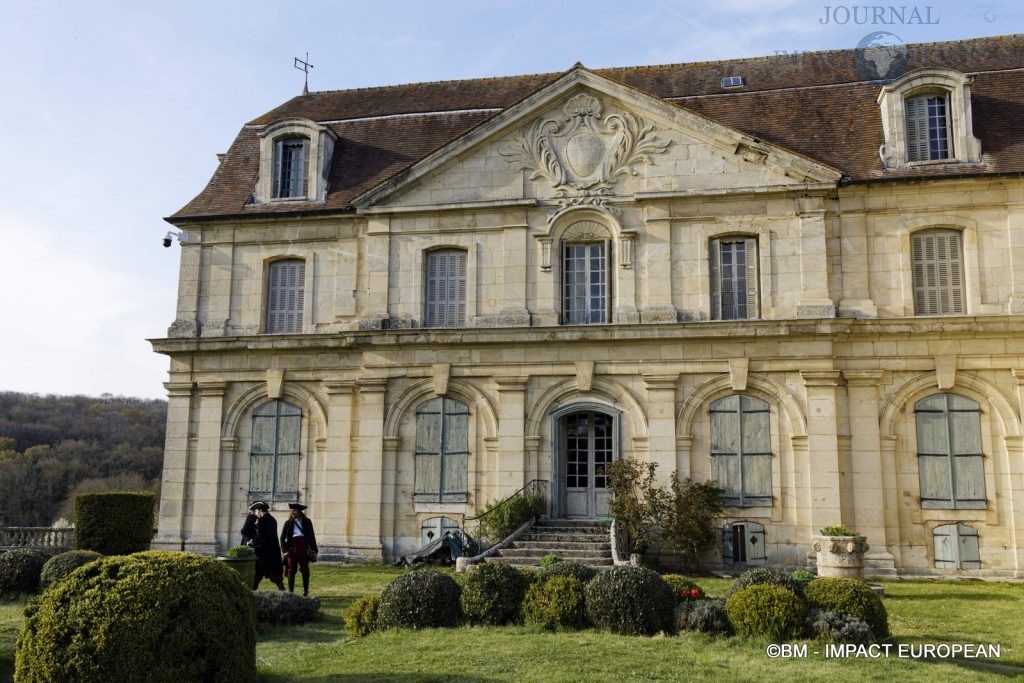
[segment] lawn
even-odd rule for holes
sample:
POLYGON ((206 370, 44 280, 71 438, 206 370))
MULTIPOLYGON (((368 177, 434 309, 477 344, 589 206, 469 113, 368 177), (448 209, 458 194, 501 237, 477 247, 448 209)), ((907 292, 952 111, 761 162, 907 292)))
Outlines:
MULTIPOLYGON (((714 641, 697 634, 651 638, 623 637, 592 631, 573 633, 536 633, 522 627, 389 632, 351 641, 344 632, 340 617, 346 605, 361 594, 381 589, 402 570, 379 567, 314 567, 313 593, 322 600, 325 619, 303 627, 276 627, 261 631, 257 652, 259 671, 265 681, 517 681, 663 681, 682 680, 777 681, 882 681, 995 680, 1024 674, 1024 585, 973 581, 886 581, 886 603, 896 643, 998 643, 1003 647, 997 670, 982 669, 976 661, 916 661, 904 659, 826 659, 823 646, 810 642, 806 659, 769 659, 764 652, 768 641, 735 638, 714 641)), ((0 603, 0 681, 11 678, 15 640, 23 601, 0 603)), ((729 583, 723 579, 697 579, 712 594, 720 594, 729 583)))

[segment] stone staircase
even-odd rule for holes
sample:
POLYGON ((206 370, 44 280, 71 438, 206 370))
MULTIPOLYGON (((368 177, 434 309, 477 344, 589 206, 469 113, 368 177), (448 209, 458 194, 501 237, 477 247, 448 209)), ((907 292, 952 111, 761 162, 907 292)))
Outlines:
POLYGON ((525 535, 486 559, 487 562, 510 564, 519 567, 537 567, 544 556, 557 555, 565 560, 575 560, 594 567, 604 567, 613 565, 610 538, 609 523, 591 520, 541 519, 533 525, 525 535))

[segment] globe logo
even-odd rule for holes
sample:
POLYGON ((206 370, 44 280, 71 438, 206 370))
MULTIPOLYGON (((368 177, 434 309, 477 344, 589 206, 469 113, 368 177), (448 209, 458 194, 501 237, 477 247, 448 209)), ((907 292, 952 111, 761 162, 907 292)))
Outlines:
POLYGON ((867 34, 860 40, 855 51, 855 65, 860 75, 867 80, 890 80, 900 77, 907 69, 907 48, 899 37, 889 32, 879 31, 867 34))

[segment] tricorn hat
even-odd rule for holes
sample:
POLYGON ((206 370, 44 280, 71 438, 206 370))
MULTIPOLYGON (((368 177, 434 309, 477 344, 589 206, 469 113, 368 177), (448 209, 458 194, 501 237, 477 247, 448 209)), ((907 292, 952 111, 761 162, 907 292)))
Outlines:
POLYGON ((289 503, 288 507, 292 510, 303 511, 308 507, 299 503, 289 503))
POLYGON ((269 507, 268 504, 262 501, 255 501, 249 507, 250 511, 256 510, 269 511, 269 507))

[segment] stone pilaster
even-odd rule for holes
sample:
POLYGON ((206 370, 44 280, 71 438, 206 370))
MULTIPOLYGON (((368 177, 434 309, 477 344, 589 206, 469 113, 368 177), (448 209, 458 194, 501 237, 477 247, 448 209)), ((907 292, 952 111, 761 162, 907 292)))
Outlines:
POLYGON ((189 466, 189 432, 193 382, 169 382, 164 384, 168 397, 165 446, 157 534, 150 546, 155 549, 178 550, 183 549, 187 473, 189 466))
POLYGON ((646 271, 644 281, 644 298, 640 316, 642 322, 672 323, 677 322, 678 315, 672 301, 673 291, 671 242, 671 223, 667 206, 648 205, 645 210, 645 230, 643 240, 643 254, 646 271))
POLYGON ((199 244, 190 242, 181 245, 181 254, 177 303, 176 318, 167 331, 168 337, 193 337, 198 335, 198 308, 202 249, 199 244))
POLYGON ((360 314, 361 318, 360 327, 372 329, 379 327, 382 319, 389 318, 390 257, 390 222, 387 217, 375 218, 369 220, 364 243, 366 266, 366 298, 364 310, 360 314))
POLYGON ((609 255, 608 262, 611 288, 608 292, 615 305, 612 320, 617 323, 636 323, 640 321, 640 317, 637 307, 637 279, 636 270, 632 264, 632 255, 635 242, 635 231, 623 230, 609 255))
POLYGON ((325 546, 343 546, 351 542, 347 533, 348 521, 348 506, 351 500, 352 456, 352 436, 353 404, 355 384, 353 380, 324 381, 324 387, 328 396, 327 415, 327 437, 324 478, 324 486, 318 511, 318 542, 325 546))
POLYGON ((649 430, 649 457, 651 461, 658 464, 663 477, 667 477, 677 468, 676 457, 676 393, 679 382, 679 374, 652 374, 643 376, 647 392, 647 410, 649 430))
POLYGON ((830 318, 836 315, 834 303, 829 294, 825 215, 825 200, 821 197, 797 197, 800 232, 801 298, 797 308, 797 318, 830 318))
POLYGON ((837 432, 837 404, 836 395, 841 379, 840 371, 831 370, 827 371, 800 371, 806 390, 807 412, 807 444, 809 469, 807 479, 810 508, 809 522, 811 526, 810 533, 815 534, 823 527, 843 523, 842 477, 837 432))
POLYGON ((191 496, 192 500, 192 512, 188 526, 189 531, 184 546, 187 551, 211 554, 216 553, 217 510, 220 491, 221 429, 223 418, 223 404, 227 383, 220 381, 202 381, 198 383, 199 395, 199 422, 197 436, 197 447, 191 496))
POLYGON ((880 383, 884 373, 879 370, 844 370, 843 375, 846 380, 850 422, 852 469, 848 474, 852 479, 853 500, 845 501, 847 507, 848 523, 852 524, 858 533, 866 537, 870 547, 865 557, 867 574, 895 575, 893 556, 887 548, 890 544, 886 534, 885 510, 886 506, 883 483, 883 466, 879 431, 880 397, 880 383))
POLYGON ((355 424, 356 434, 350 469, 350 487, 347 527, 352 549, 369 558, 382 558, 382 537, 381 502, 384 486, 384 471, 382 459, 383 443, 384 401, 388 380, 384 377, 365 377, 358 380, 358 395, 355 413, 355 424))
POLYGON ((228 334, 231 304, 233 244, 216 244, 206 247, 208 254, 208 273, 205 296, 206 304, 206 314, 201 333, 202 337, 219 337, 228 334))
POLYGON ((502 496, 510 494, 523 486, 532 478, 532 464, 529 460, 527 451, 524 446, 523 437, 525 433, 525 394, 529 378, 517 376, 496 378, 499 392, 498 401, 498 462, 497 481, 498 495, 502 496))
POLYGON ((557 303, 559 294, 559 288, 557 278, 561 267, 555 268, 554 263, 559 258, 558 245, 550 236, 535 236, 536 255, 538 266, 536 273, 536 311, 533 318, 535 324, 542 326, 558 325, 560 321, 558 311, 560 307, 557 303))

